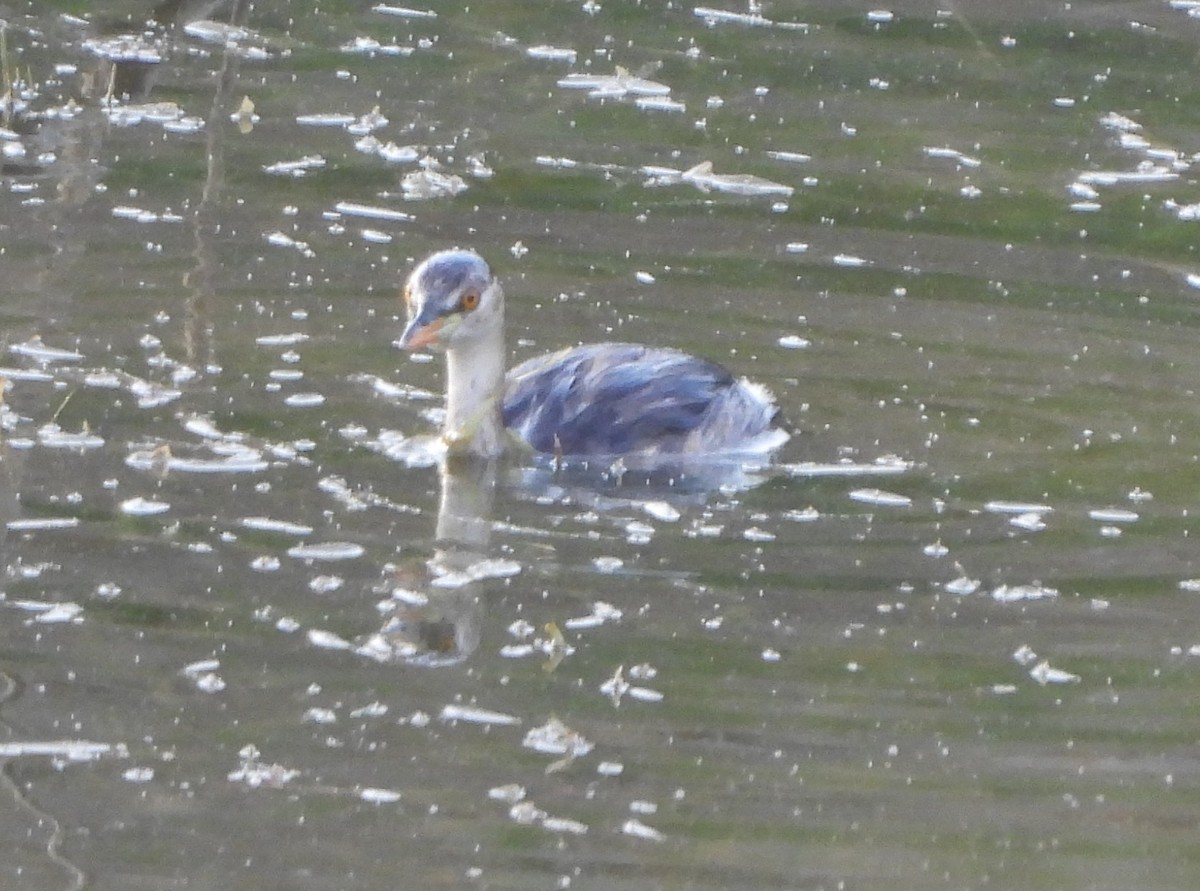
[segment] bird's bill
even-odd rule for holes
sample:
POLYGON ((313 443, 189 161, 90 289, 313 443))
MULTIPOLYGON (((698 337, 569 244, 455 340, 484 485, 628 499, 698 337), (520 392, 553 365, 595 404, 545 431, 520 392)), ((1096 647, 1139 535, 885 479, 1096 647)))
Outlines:
POLYGON ((457 320, 455 316, 444 316, 426 320, 419 316, 411 320, 400 337, 400 349, 420 349, 442 340, 443 335, 449 334, 457 320))

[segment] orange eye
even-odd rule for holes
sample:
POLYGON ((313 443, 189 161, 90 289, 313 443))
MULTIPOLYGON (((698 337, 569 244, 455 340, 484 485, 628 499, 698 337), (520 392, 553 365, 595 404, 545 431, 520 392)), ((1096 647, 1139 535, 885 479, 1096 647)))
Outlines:
POLYGON ((460 309, 467 312, 475 310, 479 304, 480 298, 479 292, 475 290, 469 290, 463 294, 460 300, 460 309))

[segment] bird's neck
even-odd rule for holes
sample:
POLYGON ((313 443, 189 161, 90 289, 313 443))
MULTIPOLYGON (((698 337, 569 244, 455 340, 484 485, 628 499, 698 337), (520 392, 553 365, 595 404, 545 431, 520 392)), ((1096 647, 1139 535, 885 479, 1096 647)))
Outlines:
POLYGON ((504 335, 502 326, 497 326, 497 330, 466 346, 447 351, 447 398, 444 437, 451 451, 490 457, 499 456, 505 443, 500 411, 505 369, 504 335))

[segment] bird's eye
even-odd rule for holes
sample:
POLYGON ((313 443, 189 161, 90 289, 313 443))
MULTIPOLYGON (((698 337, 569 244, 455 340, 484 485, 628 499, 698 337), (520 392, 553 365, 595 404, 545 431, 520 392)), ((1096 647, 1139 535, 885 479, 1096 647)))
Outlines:
POLYGON ((465 292, 460 299, 460 309, 467 312, 475 310, 479 304, 480 299, 480 295, 478 291, 473 289, 465 292))

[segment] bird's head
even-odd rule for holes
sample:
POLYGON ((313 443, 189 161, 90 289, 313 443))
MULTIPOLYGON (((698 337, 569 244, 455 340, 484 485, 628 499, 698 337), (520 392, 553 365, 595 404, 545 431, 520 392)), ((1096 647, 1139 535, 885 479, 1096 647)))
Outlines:
POLYGON ((410 351, 433 345, 449 348, 481 338, 500 330, 503 318, 503 294, 498 281, 492 276, 489 266, 478 254, 467 250, 450 250, 433 254, 418 265, 409 276, 403 292, 408 314, 407 325, 398 343, 401 348, 410 351))

